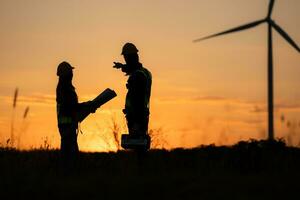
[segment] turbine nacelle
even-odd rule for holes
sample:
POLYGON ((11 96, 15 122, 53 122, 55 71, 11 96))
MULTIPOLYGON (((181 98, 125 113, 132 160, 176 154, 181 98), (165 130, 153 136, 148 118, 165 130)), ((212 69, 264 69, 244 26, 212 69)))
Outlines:
POLYGON ((248 29, 253 28, 263 23, 267 23, 268 25, 268 108, 269 116, 268 114, 269 126, 269 139, 272 140, 274 139, 274 131, 273 102, 273 59, 272 38, 272 28, 276 30, 285 40, 299 52, 300 52, 300 48, 285 31, 277 24, 271 18, 272 13, 275 1, 276 0, 270 0, 268 12, 266 18, 252 22, 233 28, 229 29, 225 31, 214 34, 201 38, 194 40, 194 42, 197 42, 215 37, 241 31, 248 29))
POLYGON ((222 32, 211 35, 201 38, 195 40, 192 42, 197 42, 215 37, 231 33, 242 31, 248 29, 253 28, 263 23, 267 23, 279 33, 285 40, 299 52, 300 52, 300 48, 299 47, 285 31, 277 24, 271 19, 272 12, 274 7, 275 0, 270 0, 268 12, 267 17, 264 19, 259 20, 252 22, 233 28, 227 30, 222 32))

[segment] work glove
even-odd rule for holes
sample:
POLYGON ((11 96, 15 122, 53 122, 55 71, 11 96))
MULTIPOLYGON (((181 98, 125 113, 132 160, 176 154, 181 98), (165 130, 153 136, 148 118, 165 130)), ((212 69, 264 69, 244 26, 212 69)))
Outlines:
POLYGON ((123 70, 121 71, 123 72, 127 75, 131 74, 130 73, 130 70, 126 64, 123 64, 118 62, 114 62, 114 64, 113 68, 119 69, 123 70))
POLYGON ((124 67, 125 65, 121 63, 117 62, 114 62, 114 64, 113 68, 119 69, 124 67))

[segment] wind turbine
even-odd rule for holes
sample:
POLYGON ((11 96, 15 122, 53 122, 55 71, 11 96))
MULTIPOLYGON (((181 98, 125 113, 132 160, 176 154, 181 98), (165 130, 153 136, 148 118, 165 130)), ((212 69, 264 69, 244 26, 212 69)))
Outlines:
POLYGON ((270 0, 268 12, 266 18, 249 23, 230 29, 222 32, 194 40, 194 42, 197 42, 215 37, 227 34, 244 30, 252 28, 257 26, 263 23, 267 23, 268 27, 268 139, 273 141, 274 137, 274 124, 273 107, 274 109, 273 102, 273 55, 272 28, 276 30, 285 40, 299 52, 300 52, 300 48, 297 45, 287 33, 278 25, 271 19, 272 12, 274 5, 275 0, 270 0))

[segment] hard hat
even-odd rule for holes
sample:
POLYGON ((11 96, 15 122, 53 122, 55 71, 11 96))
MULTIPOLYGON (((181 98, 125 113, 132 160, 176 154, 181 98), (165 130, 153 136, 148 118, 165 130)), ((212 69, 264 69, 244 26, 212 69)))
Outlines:
POLYGON ((69 63, 64 61, 65 62, 60 63, 57 68, 57 76, 65 76, 71 73, 74 68, 75 67, 72 67, 69 63))
POLYGON ((130 43, 127 43, 123 46, 121 55, 133 54, 138 52, 138 50, 134 44, 130 43))

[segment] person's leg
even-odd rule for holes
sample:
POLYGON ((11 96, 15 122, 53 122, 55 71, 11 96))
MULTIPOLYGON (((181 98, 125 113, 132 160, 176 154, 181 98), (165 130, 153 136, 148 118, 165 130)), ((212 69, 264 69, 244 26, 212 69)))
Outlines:
POLYGON ((71 125, 63 125, 65 126, 59 128, 60 133, 61 137, 61 164, 63 169, 67 172, 73 169, 78 155, 79 150, 78 149, 77 136, 76 127, 71 125))
MULTIPOLYGON (((146 164, 147 154, 148 148, 149 150, 148 145, 137 149, 136 150, 138 161, 138 165, 140 169, 139 170, 140 173, 143 173, 143 169, 145 164, 146 164)), ((148 136, 148 124, 149 120, 148 115, 147 117, 141 118, 140 119, 137 123, 139 128, 137 132, 139 135, 139 136, 143 137, 143 138, 148 136)))
POLYGON ((75 170, 77 161, 79 154, 79 150, 77 140, 77 128, 75 126, 71 126, 69 132, 69 143, 68 141, 69 148, 68 153, 70 168, 70 170, 75 170))
POLYGON ((73 128, 71 132, 70 141, 71 145, 70 143, 70 151, 72 158, 76 160, 79 154, 79 149, 77 139, 77 129, 75 128, 73 128))
POLYGON ((61 137, 60 154, 60 168, 64 174, 67 170, 68 162, 68 145, 68 130, 65 125, 60 127, 59 128, 59 132, 61 137))

